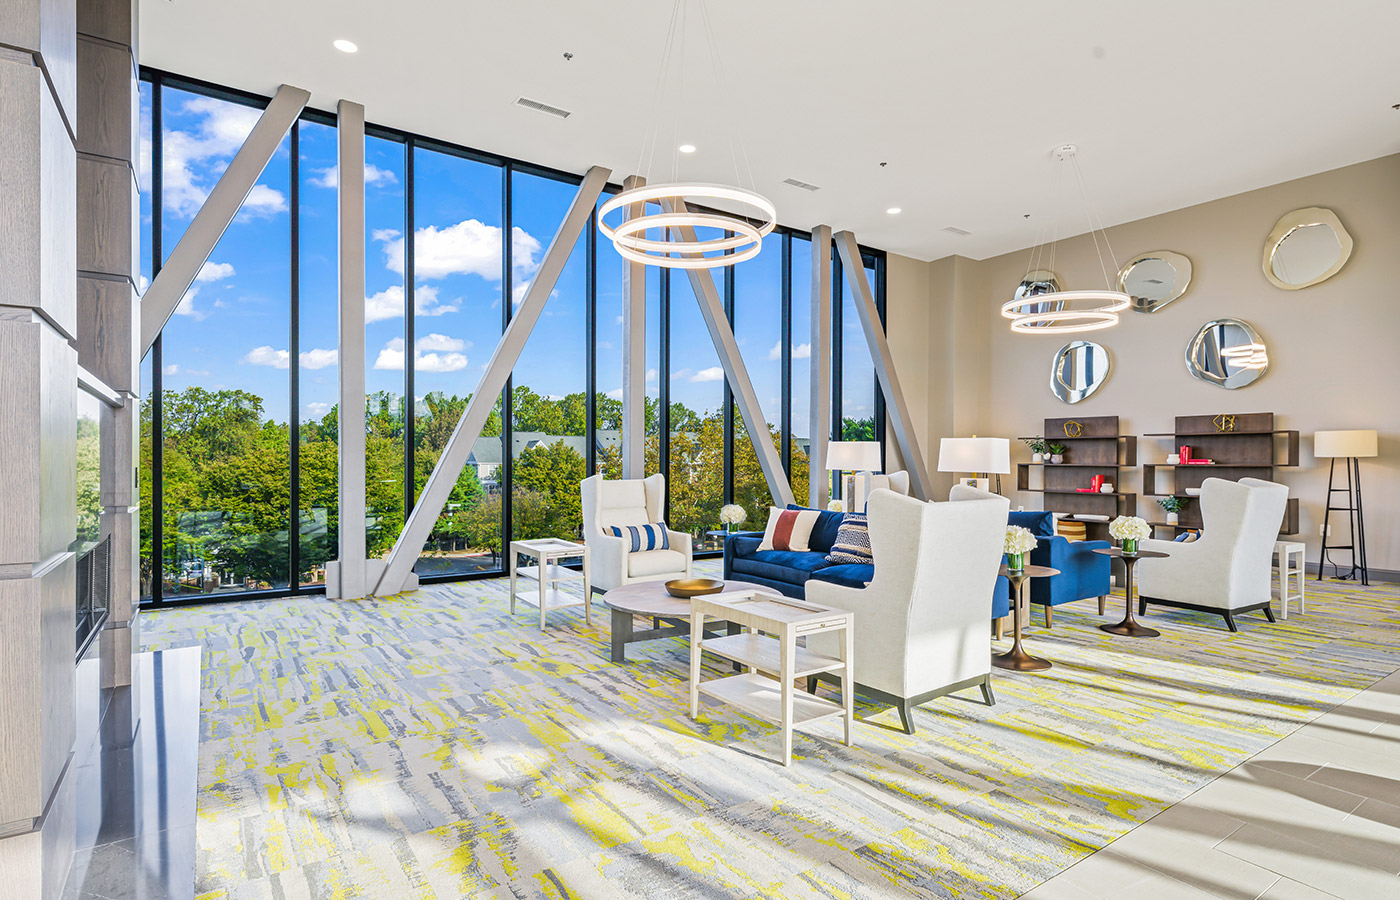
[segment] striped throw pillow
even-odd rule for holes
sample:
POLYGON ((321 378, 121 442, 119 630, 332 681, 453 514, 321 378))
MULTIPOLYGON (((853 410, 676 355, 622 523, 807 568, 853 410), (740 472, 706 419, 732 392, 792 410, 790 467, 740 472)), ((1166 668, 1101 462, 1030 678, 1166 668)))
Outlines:
POLYGON ((637 526, 611 526, 612 535, 630 540, 629 552, 639 552, 662 549, 670 549, 669 544, 668 529, 664 522, 637 526))
POLYGON ((763 539, 758 550, 763 551, 771 550, 804 552, 809 550, 811 534, 819 519, 820 512, 816 510, 802 509, 782 509, 771 507, 763 539))
POLYGON ((843 564, 872 564, 873 558, 869 537, 867 514, 848 512, 844 516, 831 551, 825 558, 829 562, 843 564))

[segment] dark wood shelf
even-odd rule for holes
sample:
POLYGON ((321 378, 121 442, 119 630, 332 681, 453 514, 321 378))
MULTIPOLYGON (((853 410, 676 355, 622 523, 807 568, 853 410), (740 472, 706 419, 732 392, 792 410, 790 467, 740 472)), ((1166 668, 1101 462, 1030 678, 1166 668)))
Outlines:
POLYGON ((1066 490, 1022 488, 1018 488, 1018 490, 1035 493, 1082 496, 1115 497, 1135 496, 1133 494, 1118 492, 1111 493, 1070 490, 1066 490))
MULTIPOLYGON (((1017 463, 1017 489, 1043 495, 1042 509, 1068 516, 1083 514, 1136 515, 1136 494, 1118 490, 1111 493, 1080 491, 1075 488, 1088 488, 1091 476, 1102 474, 1106 482, 1121 488, 1122 469, 1137 467, 1137 436, 1120 434, 1118 416, 1096 416, 1079 418, 1046 418, 1043 423, 1044 435, 1021 440, 1041 440, 1065 445, 1065 461, 1061 463, 1017 463), (1030 474, 1033 469, 1041 471, 1042 487, 1030 489, 1030 474), (1072 436, 1065 432, 1078 432, 1072 436)), ((1107 522, 1084 522, 1090 539, 1106 537, 1107 522)))
POLYGON ((1018 463, 1018 466, 1046 466, 1052 468, 1117 468, 1118 464, 1078 463, 1038 463, 1030 462, 1028 463, 1018 463))

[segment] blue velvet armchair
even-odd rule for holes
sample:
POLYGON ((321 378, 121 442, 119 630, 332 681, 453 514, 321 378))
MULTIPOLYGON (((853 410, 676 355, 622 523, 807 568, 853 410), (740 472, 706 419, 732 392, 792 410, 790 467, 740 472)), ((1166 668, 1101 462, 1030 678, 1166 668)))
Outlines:
POLYGON ((1052 625, 1052 610, 1054 606, 1083 599, 1098 598, 1100 615, 1104 613, 1106 596, 1111 590, 1111 561, 1109 557, 1091 552, 1096 548, 1107 548, 1111 546, 1107 541, 1071 541, 1054 533, 1053 515, 1048 512, 1011 512, 1008 524, 1029 528, 1037 536, 1038 544, 1031 552, 1029 561, 1033 565, 1053 567, 1062 573, 1051 578, 1035 578, 1030 581, 1030 602, 1044 607, 1046 628, 1052 625))

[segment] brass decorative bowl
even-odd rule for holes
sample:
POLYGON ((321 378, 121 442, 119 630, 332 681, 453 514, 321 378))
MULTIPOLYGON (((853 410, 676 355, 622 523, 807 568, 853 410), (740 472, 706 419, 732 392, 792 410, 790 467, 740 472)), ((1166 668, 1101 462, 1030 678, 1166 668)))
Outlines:
POLYGON ((701 578, 671 580, 665 583, 665 588, 670 595, 683 599, 690 599, 696 596, 718 593, 724 589, 724 582, 720 580, 701 578))

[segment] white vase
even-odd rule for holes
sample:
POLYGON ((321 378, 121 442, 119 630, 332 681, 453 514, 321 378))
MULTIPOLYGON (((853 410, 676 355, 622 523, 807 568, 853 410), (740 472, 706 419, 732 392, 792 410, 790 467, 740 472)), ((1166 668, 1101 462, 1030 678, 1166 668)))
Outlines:
POLYGON ((1174 525, 1178 524, 1179 520, 1179 514, 1176 512, 1168 512, 1166 516, 1167 524, 1174 525))
POLYGON ((1059 464, 1063 463, 1063 454, 1052 454, 1049 461, 1053 464, 1059 464))
POLYGON ((1032 464, 1039 464, 1043 462, 1043 454, 1039 453, 1033 453, 1032 458, 1032 464))

